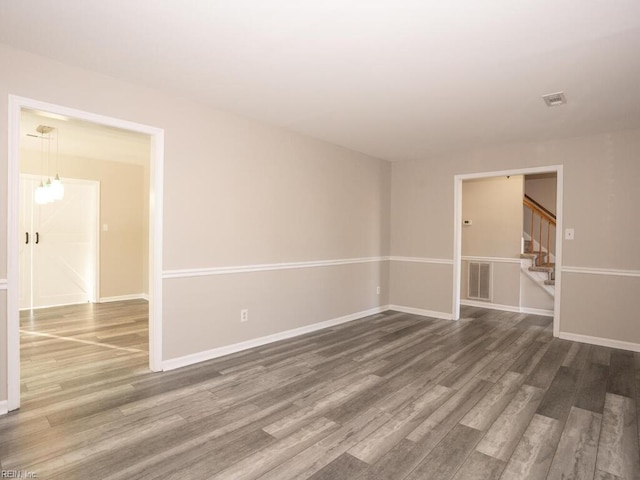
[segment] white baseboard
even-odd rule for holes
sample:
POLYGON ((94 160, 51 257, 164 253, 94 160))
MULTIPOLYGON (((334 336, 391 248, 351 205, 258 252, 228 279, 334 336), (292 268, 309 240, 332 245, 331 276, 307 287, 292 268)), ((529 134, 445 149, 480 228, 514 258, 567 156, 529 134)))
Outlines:
POLYGON ((607 347, 631 351, 636 352, 640 352, 640 344, 618 340, 590 336, 565 332, 559 332, 559 338, 578 342, 607 347))
MULTIPOLYGON (((312 332, 390 310, 446 320, 453 320, 453 315, 449 313, 396 305, 392 304, 378 307, 333 319, 321 322, 234 344, 163 361, 161 366, 164 371, 172 370, 249 349, 312 332)), ((524 311, 517 307, 481 302, 463 300, 460 304, 518 312, 524 311)), ((554 313, 536 309, 528 309, 524 313, 547 314, 551 315, 554 313)))
POLYGON ((0 415, 3 415, 8 413, 8 401, 6 400, 2 401, 0 401, 0 415))
POLYGON ((497 304, 489 302, 478 301, 465 299, 460 299, 460 305, 492 309, 513 312, 518 313, 522 313, 519 306, 513 306, 509 305, 497 304))
POLYGON ((313 332, 322 329, 337 325, 389 310, 389 306, 382 306, 313 324, 242 342, 176 358, 163 361, 162 366, 164 371, 171 370, 224 356, 244 350, 261 346, 271 343, 313 332))
POLYGON ((82 302, 58 304, 54 305, 49 305, 34 307, 19 308, 19 311, 36 310, 51 308, 57 307, 61 307, 77 305, 84 305, 88 303, 87 301, 82 301, 82 302))
POLYGON ((553 316, 554 314, 553 310, 540 309, 507 305, 464 299, 460 301, 461 305, 492 309, 511 312, 531 314, 547 316, 553 316))
POLYGON ((538 315, 545 316, 549 316, 553 317, 554 315, 554 311, 552 310, 534 308, 524 307, 520 307, 520 312, 522 313, 538 315))
POLYGON ((387 309, 391 310, 423 316, 447 320, 453 320, 453 315, 449 313, 442 312, 422 309, 415 308, 398 305, 389 305, 387 309))
POLYGON ((143 293, 137 294, 132 294, 117 296, 106 297, 102 297, 99 299, 99 303, 103 303, 121 301, 132 300, 143 299, 148 301, 149 299, 148 295, 143 293))

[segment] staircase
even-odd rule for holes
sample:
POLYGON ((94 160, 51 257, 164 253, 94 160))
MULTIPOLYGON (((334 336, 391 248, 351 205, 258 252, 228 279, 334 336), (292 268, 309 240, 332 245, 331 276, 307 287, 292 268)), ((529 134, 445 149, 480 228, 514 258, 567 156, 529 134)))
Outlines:
MULTIPOLYGON (((529 253, 523 253, 520 255, 521 259, 521 268, 525 274, 530 277, 533 281, 537 283, 548 293, 552 296, 555 296, 555 263, 547 262, 547 252, 542 251, 532 251, 529 253)), ((532 248, 529 246, 530 240, 524 240, 525 252, 528 252, 532 248)))
POLYGON ((521 270, 551 296, 555 296, 555 257, 552 249, 555 243, 551 237, 555 237, 556 223, 556 217, 550 212, 533 199, 525 195, 523 202, 526 216, 530 216, 530 221, 526 220, 523 230, 523 252, 521 256, 521 270))

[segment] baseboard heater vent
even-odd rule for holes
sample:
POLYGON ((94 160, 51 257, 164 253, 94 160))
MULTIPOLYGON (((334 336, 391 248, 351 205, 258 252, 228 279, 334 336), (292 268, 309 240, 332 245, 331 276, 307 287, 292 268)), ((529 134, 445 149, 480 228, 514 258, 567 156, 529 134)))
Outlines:
POLYGON ((473 299, 484 300, 491 301, 491 285, 492 281, 491 276, 491 263, 469 262, 468 277, 468 298, 473 299))

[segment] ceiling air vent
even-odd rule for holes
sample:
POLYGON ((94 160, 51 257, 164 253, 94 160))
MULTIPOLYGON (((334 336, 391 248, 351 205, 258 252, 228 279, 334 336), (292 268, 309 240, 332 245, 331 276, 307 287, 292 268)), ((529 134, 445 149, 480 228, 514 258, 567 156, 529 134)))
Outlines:
POLYGON ((566 98, 564 92, 558 92, 556 93, 547 94, 542 96, 547 106, 551 107, 567 103, 566 102, 566 98))

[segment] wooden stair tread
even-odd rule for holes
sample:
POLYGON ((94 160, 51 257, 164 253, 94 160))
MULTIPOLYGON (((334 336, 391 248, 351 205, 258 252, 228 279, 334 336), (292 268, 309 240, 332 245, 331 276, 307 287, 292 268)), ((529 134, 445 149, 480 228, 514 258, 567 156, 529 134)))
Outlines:
POLYGON ((554 267, 549 267, 542 265, 540 266, 533 266, 529 267, 529 270, 532 271, 546 272, 550 272, 554 271, 554 267))
POLYGON ((555 270, 555 263, 551 263, 547 264, 546 262, 542 262, 542 264, 538 265, 535 262, 538 258, 540 256, 534 253, 521 253, 520 256, 521 259, 529 259, 533 261, 534 261, 534 265, 529 269, 536 268, 540 268, 549 269, 547 270, 536 270, 539 271, 546 271, 555 270))

